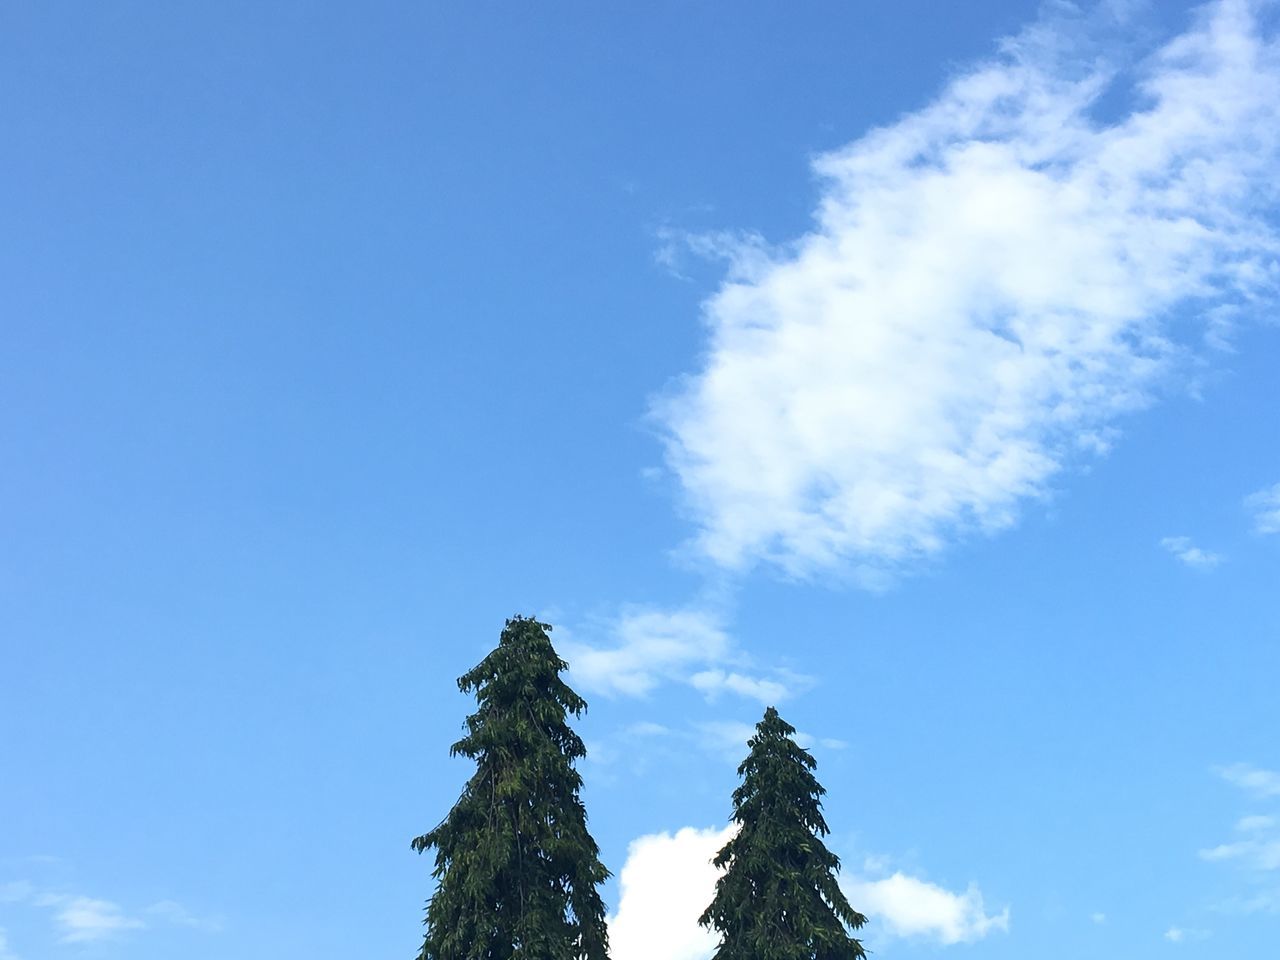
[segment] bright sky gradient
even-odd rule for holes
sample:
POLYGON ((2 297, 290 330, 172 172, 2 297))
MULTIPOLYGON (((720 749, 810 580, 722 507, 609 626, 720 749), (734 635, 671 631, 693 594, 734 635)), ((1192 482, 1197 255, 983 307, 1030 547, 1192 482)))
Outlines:
POLYGON ((851 903, 871 918, 862 939, 883 960, 1215 957, 1274 960, 1280 921, 1280 8, 1268 3, 739 3, 87 3, 17 0, 0 8, 0 452, 0 960, 329 960, 414 956, 431 878, 408 842, 443 817, 470 770, 447 754, 471 705, 453 686, 517 611, 545 618, 587 699, 586 803, 607 866, 614 960, 707 960, 714 940, 692 922, 708 900, 744 738, 773 702, 813 748, 851 903))

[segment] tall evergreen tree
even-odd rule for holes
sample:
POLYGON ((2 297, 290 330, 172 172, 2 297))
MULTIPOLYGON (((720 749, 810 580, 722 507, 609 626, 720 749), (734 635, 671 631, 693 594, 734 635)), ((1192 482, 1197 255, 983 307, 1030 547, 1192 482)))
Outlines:
POLYGON ((567 715, 581 716, 587 705, 559 676, 568 665, 556 654, 548 635, 549 625, 517 616, 507 622, 496 649, 457 682, 461 691, 474 694, 479 708, 466 719, 465 734, 450 751, 475 760, 476 770, 446 818, 434 829, 411 843, 419 853, 434 847, 437 888, 426 909, 426 935, 418 960, 607 960, 607 935, 603 903, 597 887, 610 875, 598 859, 598 847, 587 830, 585 809, 578 793, 583 783, 573 764, 586 754, 583 742, 567 723, 567 715))
POLYGON ((795 730, 770 706, 748 744, 750 753, 737 770, 742 781, 732 795, 738 833, 720 850, 713 863, 726 870, 717 881, 715 897, 699 920, 721 933, 721 941, 713 960, 861 960, 867 956, 861 944, 846 928, 860 929, 867 919, 851 907, 834 878, 840 863, 820 839, 830 832, 821 812, 821 797, 826 793, 813 774, 817 761, 793 739, 795 730))

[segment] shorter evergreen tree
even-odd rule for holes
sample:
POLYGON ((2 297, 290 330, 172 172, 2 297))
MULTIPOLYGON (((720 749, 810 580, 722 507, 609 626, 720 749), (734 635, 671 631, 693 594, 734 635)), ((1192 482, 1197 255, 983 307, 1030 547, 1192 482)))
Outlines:
POLYGON ((826 793, 813 774, 817 761, 793 739, 795 730, 770 706, 748 744, 750 753, 737 770, 742 781, 733 794, 733 820, 740 824, 737 834, 720 850, 713 863, 725 870, 717 882, 715 897, 699 920, 701 924, 712 927, 722 935, 714 960, 864 960, 865 949, 847 930, 861 928, 867 919, 852 908, 835 880, 840 863, 820 839, 830 832, 821 812, 821 797, 826 793))
POLYGON ((604 906, 597 888, 609 875, 599 859, 597 845, 587 830, 585 810, 578 793, 583 782, 573 763, 586 755, 583 742, 567 723, 567 715, 581 716, 587 705, 559 676, 568 665, 555 653, 548 635, 549 625, 518 616, 507 621, 497 648, 458 681, 459 689, 475 695, 478 707, 466 720, 466 733, 450 750, 476 761, 476 771, 444 821, 411 844, 420 853, 434 847, 437 888, 427 907, 425 938, 419 960, 608 960, 604 906))

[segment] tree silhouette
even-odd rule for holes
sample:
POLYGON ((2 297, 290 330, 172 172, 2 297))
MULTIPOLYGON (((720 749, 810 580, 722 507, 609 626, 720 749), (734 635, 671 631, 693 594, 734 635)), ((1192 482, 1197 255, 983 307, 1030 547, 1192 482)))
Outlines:
POLYGON ((717 854, 713 863, 726 870, 717 882, 715 897, 699 920, 722 934, 714 960, 863 960, 867 955, 861 943, 847 932, 864 926, 866 918, 851 907, 835 880, 840 861, 820 840, 830 832, 821 812, 821 797, 826 793, 813 774, 817 761, 792 738, 796 731, 769 706, 748 743, 750 752, 737 771, 742 780, 733 793, 733 819, 740 829, 717 854))
POLYGON ((556 654, 548 635, 549 625, 518 616, 507 621, 496 649, 457 682, 461 691, 475 694, 478 709, 466 719, 466 735, 451 747, 451 754, 473 758, 477 768, 447 816, 436 828, 412 841, 418 853, 434 847, 436 890, 427 906, 425 939, 418 960, 607 960, 607 929, 598 886, 610 875, 598 858, 598 847, 587 830, 585 810, 578 793, 583 783, 573 764, 586 755, 584 744, 567 723, 569 713, 578 718, 588 706, 559 676, 568 665, 556 654))

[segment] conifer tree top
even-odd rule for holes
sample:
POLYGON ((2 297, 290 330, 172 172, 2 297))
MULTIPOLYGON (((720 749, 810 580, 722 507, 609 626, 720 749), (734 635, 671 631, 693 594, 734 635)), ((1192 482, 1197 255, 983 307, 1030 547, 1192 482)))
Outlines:
POLYGON ((820 809, 824 790, 813 774, 817 761, 793 739, 796 730, 769 706, 748 743, 749 753, 737 770, 742 781, 733 794, 733 819, 740 825, 737 834, 720 850, 713 863, 726 870, 717 882, 715 897, 699 920, 722 934, 714 960, 862 960, 867 956, 860 942, 847 932, 865 925, 866 918, 851 907, 835 880, 840 860, 827 849, 821 838, 830 832, 820 809))
POLYGON ((450 751, 475 760, 476 769, 448 816, 432 831, 412 841, 419 853, 434 847, 437 890, 428 905, 425 938, 419 960, 608 960, 604 905, 596 888, 610 875, 599 861, 597 846, 587 829, 585 810, 579 796, 582 781, 573 764, 587 752, 579 736, 568 726, 568 715, 580 716, 587 704, 559 677, 567 665, 555 652, 548 635, 549 625, 517 616, 507 621, 496 649, 457 681, 461 691, 475 695, 477 710, 466 719, 464 735, 450 751))
POLYGON ((535 729, 553 740, 566 757, 576 760, 585 756, 585 746, 567 725, 567 715, 580 716, 587 710, 587 703, 561 679, 560 674, 568 665, 554 650, 549 636, 552 626, 533 619, 517 616, 507 620, 496 648, 457 681, 460 691, 475 694, 479 709, 466 719, 467 734, 451 747, 451 754, 475 758, 495 736, 533 735, 535 729))

